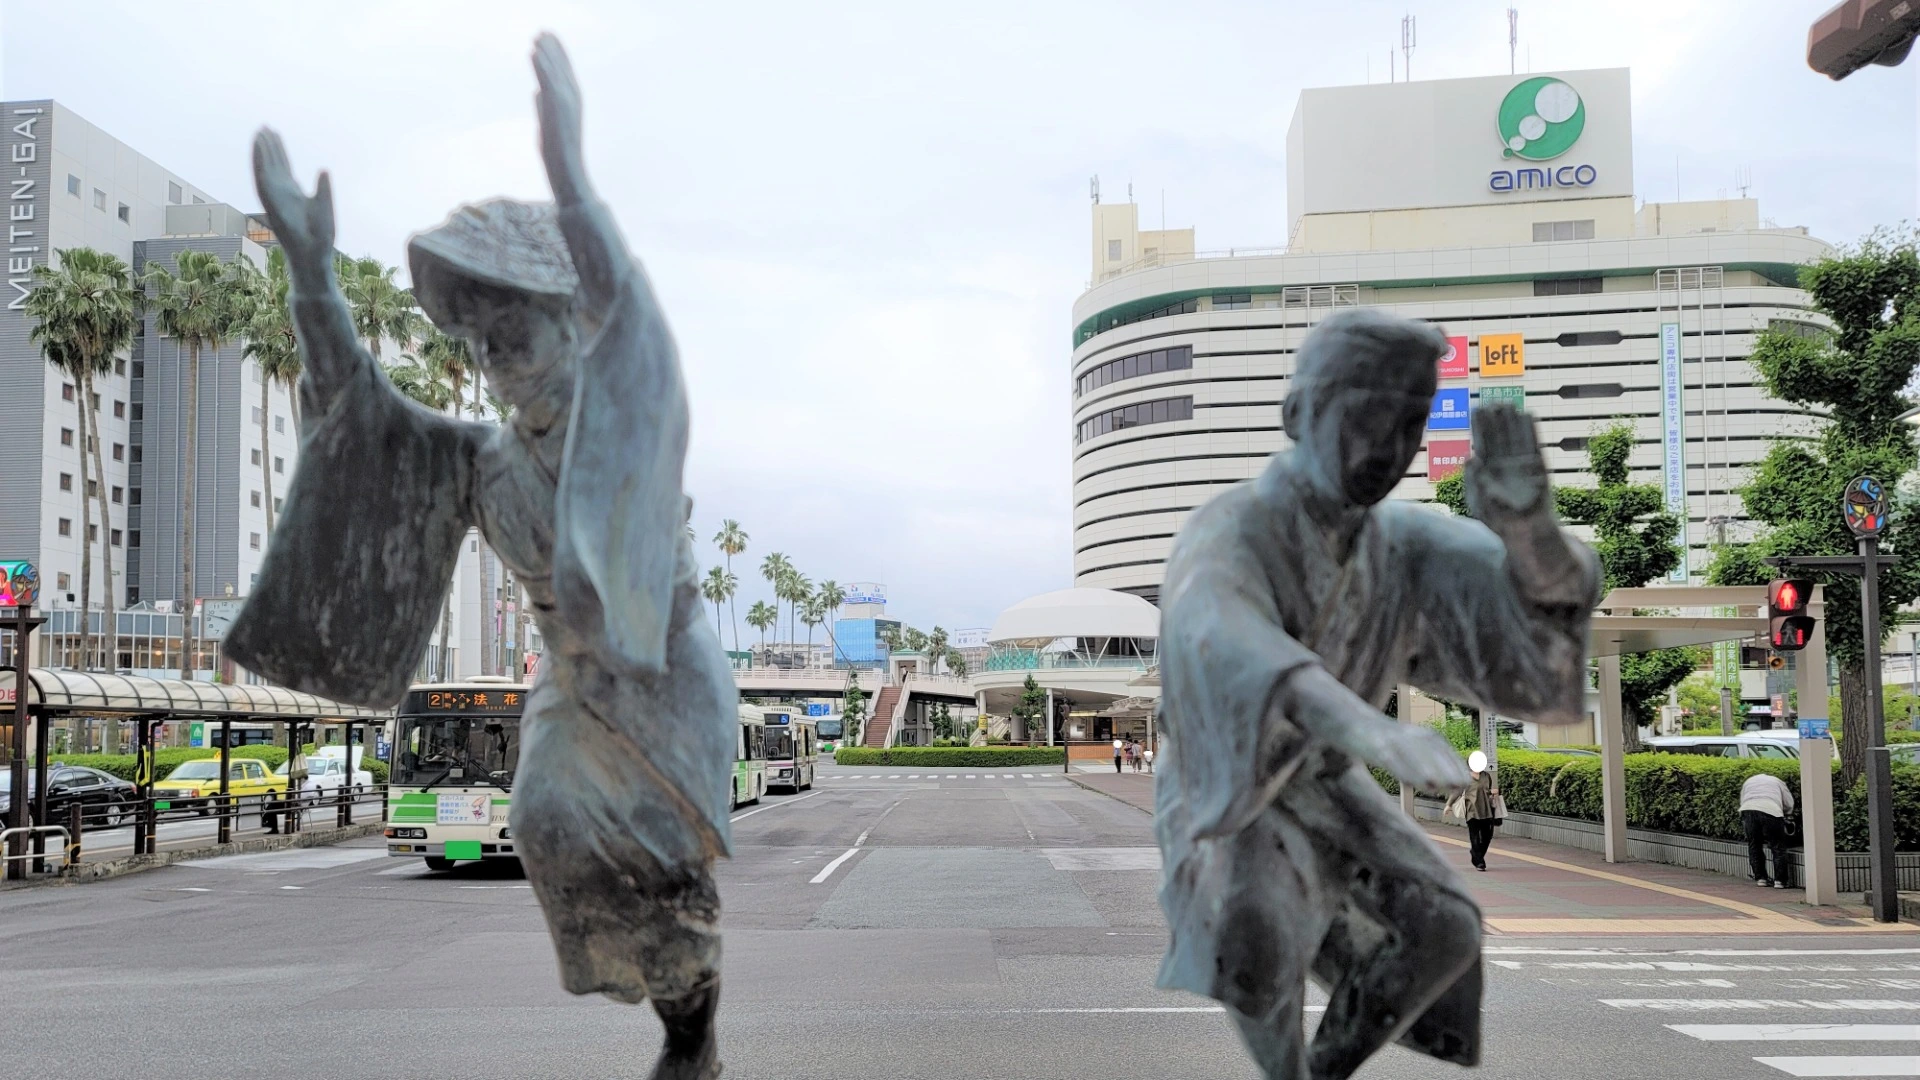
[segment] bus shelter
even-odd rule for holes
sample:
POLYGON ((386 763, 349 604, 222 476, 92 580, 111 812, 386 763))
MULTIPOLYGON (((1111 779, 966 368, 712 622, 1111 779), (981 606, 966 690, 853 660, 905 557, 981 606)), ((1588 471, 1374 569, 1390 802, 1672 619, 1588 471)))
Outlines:
MULTIPOLYGON (((152 854, 157 817, 153 799, 155 728, 168 721, 199 721, 218 726, 223 798, 231 743, 231 725, 236 722, 260 722, 283 725, 290 756, 301 744, 306 729, 317 724, 343 724, 350 762, 355 727, 385 723, 392 711, 351 705, 276 686, 163 679, 97 672, 34 668, 28 672, 25 711, 31 729, 34 778, 32 798, 34 821, 47 826, 50 721, 63 716, 113 717, 135 725, 141 810, 134 837, 134 854, 152 854)), ((35 873, 43 868, 45 833, 37 831, 32 836, 35 873)), ((23 876, 26 863, 18 858, 7 863, 9 876, 23 876)), ((229 819, 224 813, 220 818, 219 842, 229 840, 229 819)), ((350 802, 342 799, 342 814, 350 822, 350 802)), ((6 722, 17 722, 18 705, 6 722)))

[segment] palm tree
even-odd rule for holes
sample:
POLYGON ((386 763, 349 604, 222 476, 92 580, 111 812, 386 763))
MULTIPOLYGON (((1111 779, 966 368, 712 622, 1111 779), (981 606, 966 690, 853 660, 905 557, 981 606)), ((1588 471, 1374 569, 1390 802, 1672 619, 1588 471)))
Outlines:
MULTIPOLYGON (((288 305, 290 282, 283 249, 276 247, 269 250, 264 284, 247 322, 245 356, 255 361, 260 373, 260 432, 263 461, 271 462, 269 414, 271 386, 278 384, 288 389, 290 399, 295 397, 293 389, 301 371, 302 363, 288 305)), ((274 529, 276 512, 271 468, 263 469, 266 524, 269 537, 274 529)))
POLYGON ((701 592, 703 597, 714 604, 716 615, 716 633, 717 637, 724 633, 720 618, 720 604, 730 599, 738 585, 736 577, 722 567, 713 567, 701 583, 701 592))
POLYGON ((803 602, 801 622, 809 628, 807 656, 810 664, 812 658, 811 645, 814 628, 826 621, 827 606, 819 593, 815 592, 803 602))
POLYGON ((87 667, 92 635, 86 612, 90 606, 91 568, 89 493, 100 501, 102 551, 106 570, 103 667, 110 671, 118 667, 108 486, 99 450, 97 401, 93 388, 95 375, 110 370, 116 354, 132 346, 146 298, 144 292, 132 281, 127 263, 112 255, 85 248, 59 250, 60 270, 43 265, 34 268, 35 285, 23 307, 29 317, 39 320, 29 335, 53 364, 68 374, 80 390, 82 541, 82 668, 87 667), (93 480, 87 480, 87 454, 91 453, 93 480))
POLYGON ((846 598, 845 589, 832 579, 822 580, 815 592, 822 598, 826 610, 828 631, 834 650, 834 658, 836 666, 839 659, 837 640, 832 628, 837 621, 837 613, 846 598))
POLYGON ((945 654, 945 662, 950 673, 958 677, 964 678, 968 672, 968 665, 958 650, 949 648, 945 654))
POLYGON ((420 342, 417 356, 421 366, 438 374, 450 389, 450 405, 458 412, 464 403, 466 387, 473 376, 474 366, 469 345, 465 339, 449 335, 429 324, 420 342))
POLYGON ((456 401, 453 390, 445 374, 429 363, 424 363, 409 355, 401 358, 410 362, 383 368, 396 389, 406 397, 436 412, 446 412, 456 401))
MULTIPOLYGON (((731 557, 746 552, 748 536, 735 519, 725 519, 719 532, 714 536, 714 541, 723 553, 727 571, 731 574, 731 557)), ((733 619, 733 637, 734 651, 738 651, 739 646, 737 630, 738 622, 737 612, 732 605, 732 597, 730 593, 729 598, 729 609, 733 619)))
POLYGON ((748 625, 762 631, 762 652, 763 660, 767 655, 766 632, 776 624, 778 618, 777 609, 769 605, 764 601, 757 601, 751 606, 746 619, 748 625))
POLYGON ((945 658, 947 652, 948 632, 942 627, 936 624, 928 638, 928 646, 930 651, 929 666, 929 674, 933 673, 945 658))
POLYGON ((792 572, 792 563, 783 553, 773 552, 763 559, 760 569, 763 578, 769 582, 772 587, 775 598, 774 610, 776 615, 775 622, 777 628, 779 603, 785 598, 782 593, 782 585, 787 574, 792 572))
POLYGON ((381 361, 383 339, 392 339, 405 351, 419 338, 427 323, 417 310, 411 292, 395 283, 396 269, 368 256, 354 261, 341 256, 335 264, 341 290, 349 305, 355 330, 365 342, 376 363, 381 361))
MULTIPOLYGON (((185 347, 189 356, 183 393, 186 400, 181 502, 182 528, 180 601, 187 606, 183 620, 182 679, 193 679, 198 644, 193 639, 191 607, 195 592, 194 557, 198 447, 199 366, 203 351, 216 349, 243 328, 241 322, 252 310, 242 299, 252 291, 247 271, 220 261, 219 257, 209 252, 181 251, 174 256, 176 274, 155 263, 147 269, 145 284, 152 289, 151 306, 155 309, 157 330, 185 347)), ((263 470, 272 465, 263 457, 263 470)))
POLYGON ((789 621, 790 643, 797 642, 797 630, 794 625, 798 617, 799 609, 809 601, 812 595, 812 582, 796 570, 789 569, 784 582, 784 596, 789 606, 789 621))

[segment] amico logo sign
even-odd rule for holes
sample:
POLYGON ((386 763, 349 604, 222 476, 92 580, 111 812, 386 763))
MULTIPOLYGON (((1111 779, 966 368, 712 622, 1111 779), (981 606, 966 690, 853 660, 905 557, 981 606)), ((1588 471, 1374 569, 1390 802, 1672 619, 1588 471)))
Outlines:
MULTIPOLYGON (((1583 133, 1586 117, 1583 99, 1573 87, 1560 79, 1545 76, 1526 79, 1512 88, 1503 98, 1496 115, 1496 130, 1501 143, 1503 157, 1542 162, 1557 158, 1571 149, 1583 133)), ((1489 189, 1499 192, 1590 186, 1597 178, 1597 170, 1588 164, 1494 170, 1490 175, 1489 189)))

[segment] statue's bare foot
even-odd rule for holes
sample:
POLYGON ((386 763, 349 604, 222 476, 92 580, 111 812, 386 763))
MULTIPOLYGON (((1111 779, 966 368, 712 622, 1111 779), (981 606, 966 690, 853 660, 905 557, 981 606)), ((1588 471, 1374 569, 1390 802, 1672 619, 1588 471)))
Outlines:
POLYGON ((718 1057, 714 1022, 719 999, 718 978, 708 987, 680 999, 668 1000, 654 999, 652 1004, 666 1029, 666 1040, 650 1080, 717 1080, 723 1069, 718 1057))

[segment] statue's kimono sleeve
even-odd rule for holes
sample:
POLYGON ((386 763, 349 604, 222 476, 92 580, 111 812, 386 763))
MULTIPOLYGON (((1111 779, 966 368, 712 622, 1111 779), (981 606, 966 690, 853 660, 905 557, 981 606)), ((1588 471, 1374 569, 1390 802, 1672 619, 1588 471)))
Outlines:
POLYGON ((442 616, 444 600, 470 522, 474 451, 485 428, 432 413, 401 396, 358 342, 338 292, 294 298, 292 306, 302 353, 300 458, 256 582, 222 647, 243 668, 290 688, 365 706, 390 706, 401 699, 442 616))
POLYGON ((664 673, 675 586, 688 514, 682 473, 688 438, 688 408, 675 346, 643 274, 624 247, 604 205, 591 201, 561 209, 560 223, 582 280, 588 324, 599 327, 578 364, 565 455, 557 489, 554 584, 560 603, 589 629, 586 637, 609 669, 647 677, 664 673))
POLYGON ((1161 659, 1164 716, 1174 740, 1169 758, 1175 783, 1162 778, 1160 787, 1177 791, 1182 829, 1191 837, 1215 834, 1243 793, 1259 791, 1267 779, 1259 751, 1275 693, 1290 673, 1320 662, 1316 655, 1287 632, 1266 572, 1260 564, 1251 537, 1245 535, 1243 491, 1219 497, 1188 520, 1173 551, 1163 592, 1161 659))
POLYGON ((1588 602, 1571 608, 1544 607, 1528 601, 1509 574, 1505 547, 1497 536, 1481 522, 1445 516, 1423 507, 1395 506, 1395 560, 1413 569, 1408 607, 1417 613, 1408 645, 1408 682, 1439 697, 1470 702, 1490 712, 1537 721, 1572 722, 1583 716, 1588 622, 1601 593, 1598 560, 1585 544, 1571 544, 1566 574, 1577 579, 1588 602))

